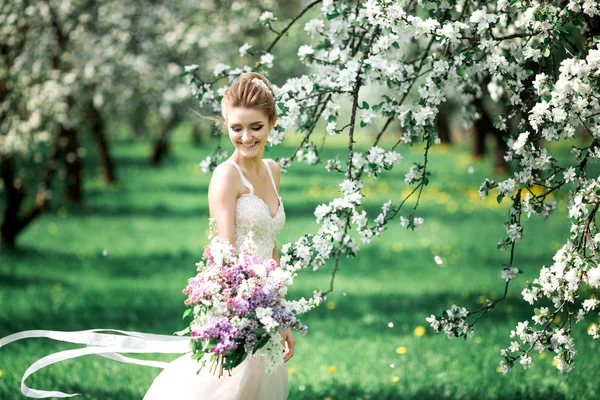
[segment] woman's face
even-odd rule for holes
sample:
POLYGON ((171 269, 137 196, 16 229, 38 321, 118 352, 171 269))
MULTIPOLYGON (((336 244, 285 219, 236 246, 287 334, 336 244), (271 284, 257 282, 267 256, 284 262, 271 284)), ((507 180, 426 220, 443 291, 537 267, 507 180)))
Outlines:
POLYGON ((227 116, 227 124, 230 140, 238 151, 243 157, 252 158, 262 155, 268 138, 268 134, 271 128, 267 117, 262 111, 255 109, 236 107, 228 109, 227 116))

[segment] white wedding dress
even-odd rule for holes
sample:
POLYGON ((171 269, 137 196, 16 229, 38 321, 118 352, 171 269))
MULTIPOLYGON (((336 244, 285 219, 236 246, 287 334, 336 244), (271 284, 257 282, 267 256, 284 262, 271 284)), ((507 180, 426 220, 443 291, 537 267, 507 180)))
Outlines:
MULTIPOLYGON (((248 355, 242 363, 231 371, 231 377, 226 370, 220 378, 210 373, 208 364, 197 374, 200 364, 191 358, 191 352, 170 363, 156 378, 146 394, 143 400, 285 400, 288 395, 288 379, 286 367, 284 363, 271 375, 266 375, 266 360, 261 356, 248 355)), ((244 176, 240 167, 235 162, 228 160, 238 171, 243 184, 250 192, 242 195, 236 201, 235 229, 236 235, 235 247, 240 248, 250 231, 254 232, 253 239, 256 245, 256 254, 263 259, 271 258, 276 238, 283 228, 285 221, 282 199, 279 195, 268 163, 263 160, 280 203, 274 216, 271 215, 267 205, 263 200, 255 195, 253 186, 244 176)))

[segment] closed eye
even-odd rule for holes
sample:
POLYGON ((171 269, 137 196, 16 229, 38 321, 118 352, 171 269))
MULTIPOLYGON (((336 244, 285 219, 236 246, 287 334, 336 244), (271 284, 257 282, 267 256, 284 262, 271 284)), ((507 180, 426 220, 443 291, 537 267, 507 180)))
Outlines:
MULTIPOLYGON (((263 127, 262 125, 260 126, 256 126, 251 129, 255 131, 260 131, 263 127)), ((237 132, 241 131, 241 128, 237 127, 231 129, 235 132, 237 132)))

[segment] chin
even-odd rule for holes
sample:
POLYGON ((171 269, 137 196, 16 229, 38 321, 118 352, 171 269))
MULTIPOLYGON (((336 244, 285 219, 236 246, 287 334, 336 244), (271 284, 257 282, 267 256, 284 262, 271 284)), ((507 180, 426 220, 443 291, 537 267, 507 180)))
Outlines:
POLYGON ((262 143, 258 142, 257 144, 250 148, 240 144, 237 145, 237 148, 240 154, 244 155, 244 156, 249 158, 253 158, 257 156, 262 153, 263 147, 262 143))

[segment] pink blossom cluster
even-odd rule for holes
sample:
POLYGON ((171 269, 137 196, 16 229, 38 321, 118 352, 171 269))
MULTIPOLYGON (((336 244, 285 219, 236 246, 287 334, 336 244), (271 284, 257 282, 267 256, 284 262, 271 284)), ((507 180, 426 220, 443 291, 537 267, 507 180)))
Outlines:
POLYGON ((274 259, 262 260, 247 246, 241 248, 239 253, 235 254, 228 242, 215 239, 204 248, 203 261, 198 263, 198 274, 188 280, 188 285, 182 292, 188 296, 184 303, 192 308, 193 320, 190 324, 189 331, 193 341, 195 352, 200 352, 215 356, 223 356, 241 362, 247 354, 253 354, 267 343, 273 335, 277 334, 278 329, 284 330, 291 328, 305 335, 308 328, 297 319, 296 314, 301 313, 295 303, 283 299, 283 295, 287 292, 287 287, 293 280, 291 272, 280 268, 274 259))

